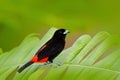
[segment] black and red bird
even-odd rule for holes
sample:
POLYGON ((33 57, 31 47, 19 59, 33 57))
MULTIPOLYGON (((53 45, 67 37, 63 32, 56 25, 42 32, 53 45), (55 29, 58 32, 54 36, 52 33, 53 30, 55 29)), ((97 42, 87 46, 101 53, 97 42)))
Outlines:
POLYGON ((44 44, 37 52, 32 59, 21 67, 20 67, 18 71, 19 73, 23 71, 23 70, 29 66, 34 63, 52 63, 54 58, 59 55, 62 50, 64 49, 65 43, 65 39, 66 35, 70 32, 69 31, 64 29, 60 29, 56 31, 51 39, 44 44))

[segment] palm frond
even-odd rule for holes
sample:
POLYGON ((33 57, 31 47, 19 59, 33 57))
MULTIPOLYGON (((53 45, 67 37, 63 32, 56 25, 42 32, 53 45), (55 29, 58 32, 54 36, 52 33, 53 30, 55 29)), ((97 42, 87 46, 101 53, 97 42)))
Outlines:
POLYGON ((54 63, 49 65, 43 66, 40 64, 35 64, 31 66, 25 70, 21 73, 17 73, 18 66, 20 66, 22 65, 30 59, 45 42, 51 38, 56 29, 55 28, 51 28, 41 40, 33 34, 30 35, 25 38, 21 44, 17 47, 8 52, 2 53, 0 56, 0 80, 6 80, 4 79, 11 80, 101 80, 120 80, 120 67, 119 69, 120 63, 119 65, 120 59, 120 50, 113 47, 116 45, 116 41, 113 40, 111 35, 108 33, 104 31, 98 33, 94 36, 92 37, 86 34, 77 39, 73 45, 69 48, 63 51, 59 56, 54 59, 54 63), (57 66, 54 64, 59 64, 62 66, 57 66))

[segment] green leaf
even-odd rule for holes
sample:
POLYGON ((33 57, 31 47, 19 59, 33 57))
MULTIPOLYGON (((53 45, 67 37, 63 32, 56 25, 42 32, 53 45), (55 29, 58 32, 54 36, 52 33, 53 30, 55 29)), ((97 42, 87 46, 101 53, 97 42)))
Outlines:
POLYGON ((7 80, 13 80, 13 79, 15 76, 19 67, 16 68, 10 73, 6 79, 7 80))
POLYGON ((106 39, 109 35, 107 32, 99 32, 101 33, 97 33, 85 47, 85 49, 84 47, 81 51, 72 62, 72 63, 76 63, 76 64, 81 62, 81 61, 87 57, 92 50, 93 48, 94 50, 94 46, 95 47, 101 42, 106 39))
POLYGON ((110 36, 110 34, 104 31, 98 33, 92 38, 87 34, 80 36, 70 48, 63 50, 61 54, 55 58, 52 64, 46 65, 39 64, 37 63, 32 65, 23 71, 24 72, 18 73, 16 72, 18 68, 15 67, 20 66, 21 66, 29 60, 31 59, 31 58, 37 51, 41 46, 51 38, 54 33, 56 29, 55 28, 51 28, 40 41, 37 36, 34 36, 37 34, 32 34, 26 37, 21 44, 17 47, 8 52, 6 52, 0 55, 0 80, 6 80, 4 79, 11 80, 120 80, 120 67, 119 69, 120 63, 120 49, 119 49, 116 47, 115 47, 118 42, 114 40, 112 36, 110 36), (56 66, 56 64, 60 64, 62 66, 56 66))
POLYGON ((6 68, 1 68, 0 71, 1 75, 0 73, 0 80, 6 80, 7 76, 12 77, 12 76, 13 75, 9 76, 13 71, 13 69, 14 71, 16 67, 4 67, 6 68))

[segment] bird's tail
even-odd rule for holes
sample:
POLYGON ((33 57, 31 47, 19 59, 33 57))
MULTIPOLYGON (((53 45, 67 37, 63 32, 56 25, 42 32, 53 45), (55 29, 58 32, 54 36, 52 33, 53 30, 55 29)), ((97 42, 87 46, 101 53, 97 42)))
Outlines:
POLYGON ((19 74, 21 72, 26 68, 32 64, 34 63, 32 62, 27 62, 27 63, 23 65, 23 66, 18 69, 19 74))

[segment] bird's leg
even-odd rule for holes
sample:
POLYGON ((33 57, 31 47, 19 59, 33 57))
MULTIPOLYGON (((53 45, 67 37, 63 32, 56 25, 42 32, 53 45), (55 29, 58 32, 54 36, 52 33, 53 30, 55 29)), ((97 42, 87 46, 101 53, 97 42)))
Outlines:
POLYGON ((46 65, 53 63, 50 61, 47 61, 47 62, 43 64, 46 65))
POLYGON ((53 65, 57 66, 61 66, 61 63, 59 62, 54 62, 53 65))
POLYGON ((53 65, 60 66, 61 66, 60 62, 54 62, 51 60, 48 61, 51 63, 53 63, 53 65))
POLYGON ((52 62, 54 61, 47 61, 47 62, 43 64, 46 65, 47 65, 52 63, 56 66, 61 66, 61 64, 59 63, 54 63, 52 62))

